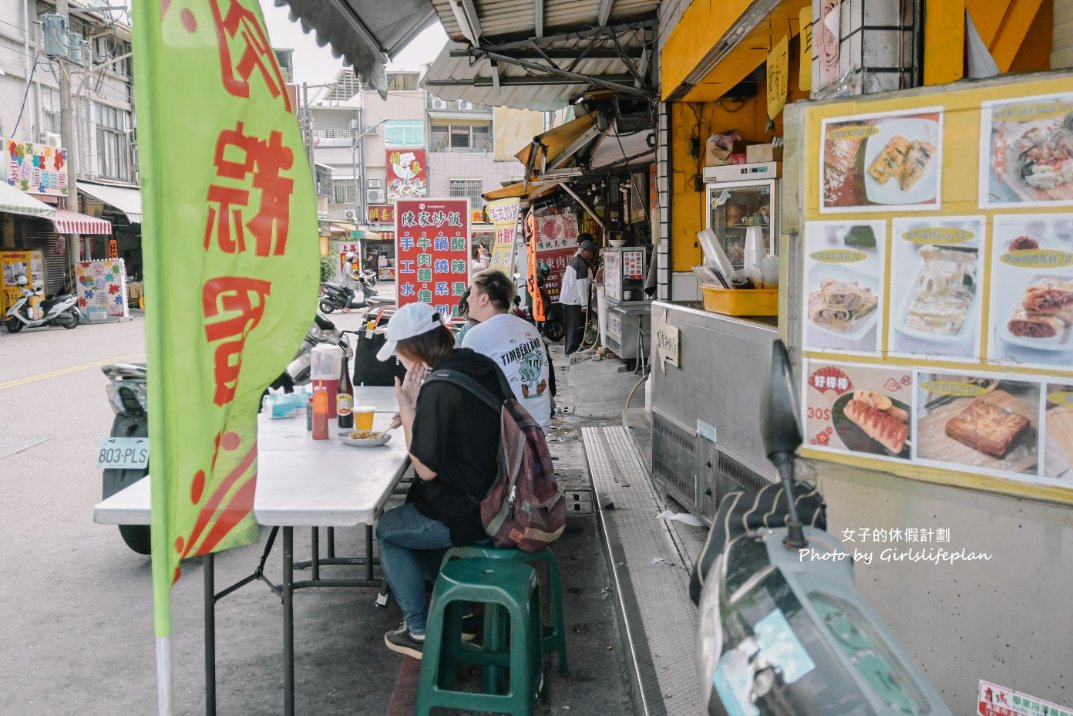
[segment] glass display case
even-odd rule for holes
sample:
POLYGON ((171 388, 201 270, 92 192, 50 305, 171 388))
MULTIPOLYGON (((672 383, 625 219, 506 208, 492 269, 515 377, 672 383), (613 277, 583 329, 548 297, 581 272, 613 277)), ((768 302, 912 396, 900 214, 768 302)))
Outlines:
MULTIPOLYGON (((758 226, 762 228, 765 254, 771 245, 771 237, 777 235, 779 179, 772 178, 759 180, 711 182, 706 187, 707 225, 716 235, 722 244, 724 250, 735 268, 742 268, 744 264, 746 236, 749 227, 758 226)), ((777 254, 777 240, 771 251, 777 254)))

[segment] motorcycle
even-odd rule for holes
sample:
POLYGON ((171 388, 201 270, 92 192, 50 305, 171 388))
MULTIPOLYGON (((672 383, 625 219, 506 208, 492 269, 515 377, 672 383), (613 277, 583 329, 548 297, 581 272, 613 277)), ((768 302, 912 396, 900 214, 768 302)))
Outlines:
POLYGON ((375 308, 389 303, 379 297, 378 292, 363 279, 360 279, 362 300, 358 300, 356 296, 351 299, 347 289, 341 284, 330 282, 322 282, 321 287, 321 292, 318 306, 321 312, 329 314, 337 310, 371 307, 375 308))
POLYGON ((537 285, 544 308, 545 319, 537 324, 538 329, 545 338, 552 342, 560 342, 565 336, 565 327, 564 312, 561 304, 557 302, 552 303, 545 284, 550 276, 550 267, 546 264, 540 263, 537 270, 537 285))
POLYGON ((782 341, 775 341, 767 400, 761 404, 764 446, 780 477, 780 483, 757 490, 729 493, 721 502, 693 578, 703 586, 699 596, 696 662, 709 715, 796 716, 806 714, 925 714, 947 716, 952 714, 921 671, 856 590, 851 557, 840 549, 838 541, 822 529, 824 505, 817 489, 794 480, 794 456, 802 441, 789 358, 782 341), (777 505, 785 500, 785 515, 778 512, 777 505), (803 526, 802 515, 812 524, 803 526))
POLYGON ((42 302, 39 306, 41 318, 31 318, 31 298, 40 295, 42 289, 30 289, 24 275, 19 275, 16 279, 16 286, 21 289, 22 295, 8 310, 5 317, 5 328, 10 333, 17 333, 25 327, 30 328, 53 325, 61 326, 68 330, 78 326, 82 317, 77 305, 77 297, 70 295, 57 295, 42 302))
MULTIPOLYGON (((110 435, 100 441, 97 466, 103 471, 102 478, 103 498, 108 498, 148 475, 149 466, 148 407, 145 363, 111 364, 102 367, 102 372, 110 381, 106 389, 109 402, 115 414, 110 435)), ((324 342, 339 345, 350 354, 348 338, 330 321, 317 314, 295 357, 271 386, 293 393, 294 387, 310 383, 311 377, 311 353, 314 346, 324 342)), ((138 554, 149 555, 151 548, 150 527, 145 525, 120 525, 119 530, 122 538, 129 548, 138 554)))
POLYGON ((378 275, 376 269, 364 269, 362 273, 362 277, 368 286, 375 286, 378 281, 378 275))

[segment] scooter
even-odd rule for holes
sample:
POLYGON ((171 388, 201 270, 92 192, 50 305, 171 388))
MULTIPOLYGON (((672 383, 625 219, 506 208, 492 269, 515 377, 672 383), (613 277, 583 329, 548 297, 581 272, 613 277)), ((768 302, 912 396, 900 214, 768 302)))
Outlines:
POLYGON ((318 306, 321 312, 329 314, 337 310, 373 307, 378 307, 389 302, 381 299, 377 291, 361 278, 361 292, 364 299, 360 300, 355 297, 350 299, 347 289, 340 284, 324 281, 321 285, 321 293, 318 306))
MULTIPOLYGON (((802 525, 800 505, 819 491, 794 480, 794 456, 802 441, 790 361, 782 341, 775 341, 767 399, 761 405, 761 424, 766 453, 777 469, 782 486, 771 485, 759 491, 732 492, 722 499, 694 575, 703 586, 699 599, 696 662, 708 713, 715 716, 907 715, 952 716, 949 710, 922 672, 855 589, 851 557, 840 549, 838 541, 820 527, 802 525), (767 519, 776 514, 778 501, 785 502, 785 511, 776 522, 767 519), (769 508, 759 505, 765 494, 776 495, 769 508), (766 526, 755 526, 761 512, 766 526)), ((815 524, 816 509, 811 506, 809 520, 815 524)))
MULTIPOLYGON (((145 363, 111 364, 102 367, 102 371, 109 380, 106 392, 115 416, 109 437, 100 439, 97 465, 103 472, 102 478, 103 498, 108 498, 146 476, 149 468, 148 406, 145 363)), ((296 356, 271 386, 293 392, 295 387, 309 383, 311 379, 311 350, 316 345, 324 342, 340 345, 345 351, 350 352, 348 339, 332 322, 318 315, 310 327, 296 356)), ((143 525, 120 525, 119 530, 124 542, 136 553, 150 555, 151 546, 150 527, 143 525)))
POLYGON ((563 307, 559 302, 552 303, 545 284, 550 276, 550 268, 545 263, 540 263, 537 270, 537 283, 544 309, 545 317, 543 321, 538 323, 538 329, 546 339, 552 342, 562 341, 565 336, 565 324, 563 307))
POLYGON ((77 297, 70 295, 57 295, 42 302, 38 307, 42 314, 40 318, 32 318, 30 299, 41 294, 41 289, 30 289, 25 275, 19 275, 16 279, 16 286, 21 289, 22 295, 8 310, 5 317, 5 326, 8 332, 16 333, 25 328, 33 328, 42 326, 57 325, 69 329, 77 327, 82 317, 77 305, 77 297))
POLYGON ((362 277, 367 286, 374 286, 378 283, 378 278, 377 271, 373 269, 364 269, 362 272, 362 277))

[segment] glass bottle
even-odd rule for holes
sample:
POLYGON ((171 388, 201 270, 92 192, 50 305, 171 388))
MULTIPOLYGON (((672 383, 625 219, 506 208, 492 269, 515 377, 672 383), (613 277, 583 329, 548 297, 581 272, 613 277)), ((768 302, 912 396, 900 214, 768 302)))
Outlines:
POLYGON ((338 385, 336 413, 338 418, 338 427, 344 429, 354 429, 354 416, 353 411, 354 401, 352 380, 349 374, 348 356, 344 353, 342 360, 342 367, 338 385))

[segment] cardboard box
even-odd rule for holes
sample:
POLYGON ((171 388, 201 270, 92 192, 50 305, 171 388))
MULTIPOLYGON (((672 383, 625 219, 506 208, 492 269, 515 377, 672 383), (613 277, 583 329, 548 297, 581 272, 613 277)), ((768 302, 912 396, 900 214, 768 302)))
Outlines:
POLYGON ((746 149, 747 163, 751 164, 782 161, 782 147, 773 148, 771 144, 763 143, 750 145, 746 149))

